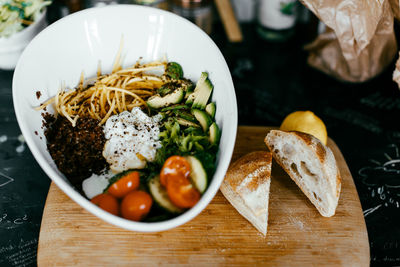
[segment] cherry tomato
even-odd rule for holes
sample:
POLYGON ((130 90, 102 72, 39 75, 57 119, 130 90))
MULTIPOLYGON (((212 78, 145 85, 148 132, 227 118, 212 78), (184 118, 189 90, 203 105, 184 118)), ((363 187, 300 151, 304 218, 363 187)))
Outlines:
POLYGON ((135 221, 139 221, 143 219, 149 212, 151 208, 153 200, 150 195, 146 192, 137 190, 129 193, 124 197, 121 203, 121 211, 122 217, 135 221))
POLYGON ((117 198, 121 198, 128 194, 130 192, 138 189, 139 187, 140 182, 139 173, 137 172, 130 172, 111 185, 108 189, 108 193, 117 198))
POLYGON ((190 165, 189 163, 184 157, 180 156, 170 156, 165 162, 161 170, 160 175, 160 181, 163 186, 167 186, 168 178, 169 176, 174 175, 181 175, 187 178, 189 176, 190 172, 190 165))
POLYGON ((118 202, 116 198, 108 194, 100 194, 91 199, 91 202, 98 206, 104 210, 110 213, 118 216, 119 212, 119 206, 118 202))
POLYGON ((167 189, 167 193, 172 203, 181 208, 190 208, 194 206, 199 200, 201 196, 199 192, 192 184, 189 179, 182 175, 174 175, 168 177, 168 182, 166 187, 167 189))

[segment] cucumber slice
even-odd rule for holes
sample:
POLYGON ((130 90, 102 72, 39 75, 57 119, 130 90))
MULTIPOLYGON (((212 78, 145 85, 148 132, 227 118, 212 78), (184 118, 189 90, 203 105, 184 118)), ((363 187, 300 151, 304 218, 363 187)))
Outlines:
POLYGON ((158 175, 153 178, 149 180, 148 184, 150 193, 157 204, 164 209, 172 213, 181 213, 183 210, 175 206, 170 200, 167 194, 167 192, 165 188, 161 185, 159 176, 158 175))
POLYGON ((218 145, 219 140, 221 135, 221 132, 216 122, 213 122, 209 128, 209 139, 210 143, 214 145, 218 145))
POLYGON ((208 114, 209 114, 211 118, 214 118, 215 116, 216 110, 216 106, 215 102, 210 102, 212 103, 207 104, 205 109, 208 114))
POLYGON ((165 107, 174 104, 180 103, 184 96, 184 90, 180 87, 173 92, 162 97, 159 95, 155 95, 150 97, 146 102, 149 107, 155 109, 165 107))
POLYGON ((207 131, 209 127, 212 123, 212 121, 209 115, 204 111, 196 109, 192 109, 192 113, 200 124, 201 125, 204 132, 208 132, 207 131))
POLYGON ((185 157, 189 163, 191 167, 191 169, 190 178, 194 185, 201 194, 203 194, 207 188, 207 175, 205 170, 201 162, 196 157, 192 156, 187 156, 185 157))

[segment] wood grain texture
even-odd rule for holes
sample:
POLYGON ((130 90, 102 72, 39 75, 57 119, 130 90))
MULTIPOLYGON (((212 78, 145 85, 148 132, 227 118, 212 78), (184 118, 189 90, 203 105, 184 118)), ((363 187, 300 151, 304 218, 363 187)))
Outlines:
MULTIPOLYGON (((53 183, 50 188, 43 216, 38 249, 38 266, 144 266, 177 265, 227 266, 234 265, 273 266, 369 266, 370 259, 368 237, 359 198, 350 172, 340 151, 333 141, 329 139, 328 144, 335 156, 342 176, 342 191, 335 217, 327 218, 323 217, 277 164, 273 161, 270 199, 268 232, 266 238, 261 234, 233 208, 219 191, 208 207, 196 218, 184 225, 168 231, 157 233, 139 233, 123 230, 104 222, 86 211, 70 199, 53 183)), ((232 160, 252 151, 266 149, 263 140, 269 129, 265 127, 239 127, 235 149, 232 160)))
POLYGON ((230 42, 240 42, 243 40, 243 36, 241 31, 240 26, 237 20, 232 6, 230 0, 215 0, 215 4, 222 21, 225 31, 230 42))

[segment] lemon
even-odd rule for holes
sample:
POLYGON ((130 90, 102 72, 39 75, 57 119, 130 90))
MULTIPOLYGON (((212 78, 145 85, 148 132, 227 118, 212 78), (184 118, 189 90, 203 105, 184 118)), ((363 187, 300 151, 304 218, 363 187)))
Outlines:
POLYGON ((327 131, 324 122, 311 111, 296 111, 286 116, 281 125, 279 130, 290 131, 295 131, 304 132, 312 135, 319 139, 322 143, 326 145, 327 141, 327 131))

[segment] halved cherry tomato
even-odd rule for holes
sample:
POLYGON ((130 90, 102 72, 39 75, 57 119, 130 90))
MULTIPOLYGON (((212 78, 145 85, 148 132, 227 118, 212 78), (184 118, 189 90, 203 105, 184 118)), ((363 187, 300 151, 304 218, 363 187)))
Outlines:
POLYGON ((139 173, 134 171, 127 174, 111 185, 108 189, 108 193, 117 198, 121 198, 128 194, 130 192, 138 189, 139 187, 140 182, 139 173))
POLYGON ((189 176, 190 172, 190 165, 189 163, 184 157, 175 155, 168 158, 165 162, 161 170, 160 175, 160 181, 163 186, 167 186, 168 178, 169 176, 174 175, 180 175, 185 177, 186 178, 189 176))
POLYGON ((98 206, 104 210, 110 213, 118 216, 119 212, 119 206, 118 202, 116 198, 108 194, 103 194, 100 194, 91 199, 91 202, 98 206))
POLYGON ((153 200, 150 195, 146 192, 137 190, 129 193, 124 197, 121 203, 121 213, 124 218, 136 221, 142 220, 149 212, 151 208, 153 200))
POLYGON ((199 200, 201 196, 199 192, 192 184, 186 176, 180 175, 172 175, 168 177, 168 182, 166 187, 168 196, 172 203, 181 208, 190 208, 194 206, 199 200))

